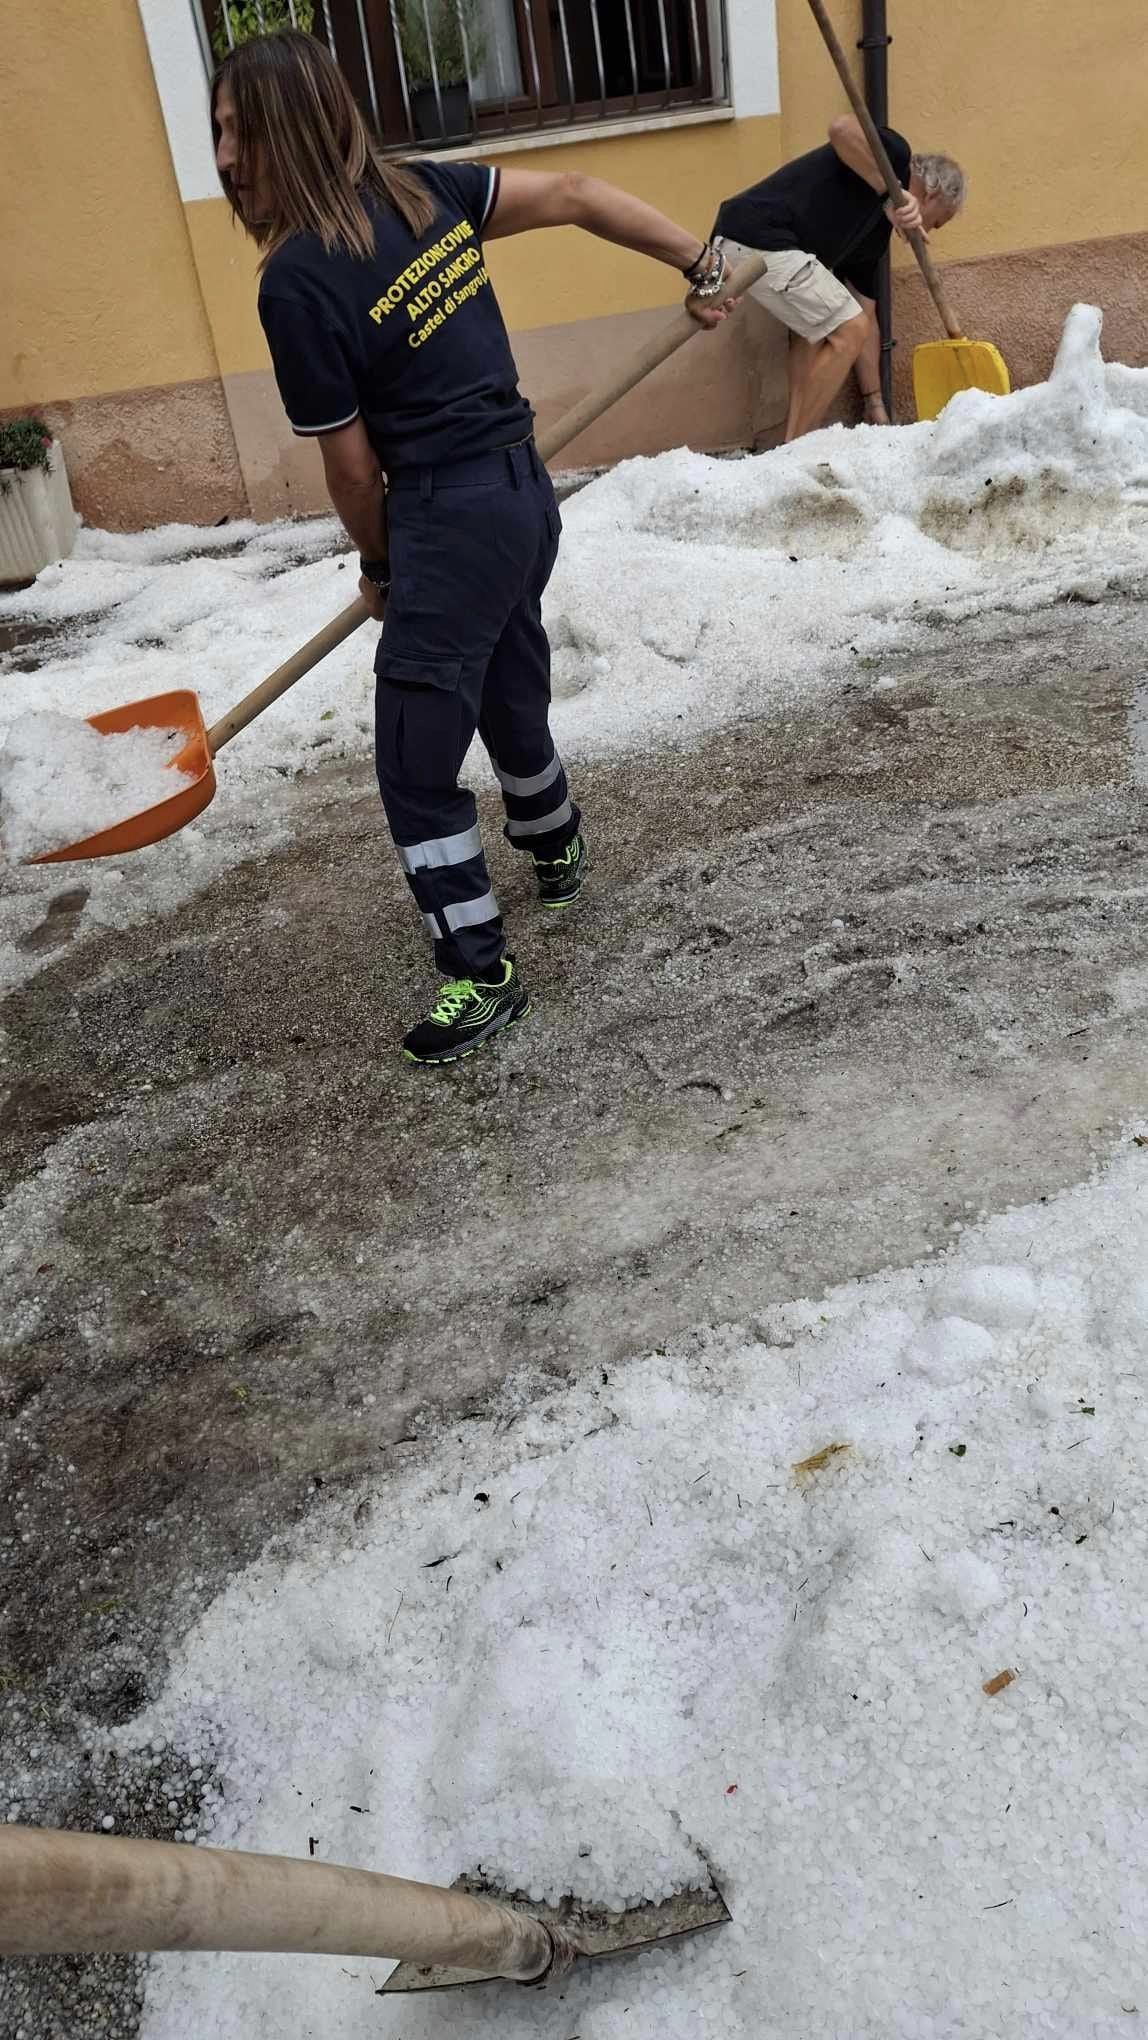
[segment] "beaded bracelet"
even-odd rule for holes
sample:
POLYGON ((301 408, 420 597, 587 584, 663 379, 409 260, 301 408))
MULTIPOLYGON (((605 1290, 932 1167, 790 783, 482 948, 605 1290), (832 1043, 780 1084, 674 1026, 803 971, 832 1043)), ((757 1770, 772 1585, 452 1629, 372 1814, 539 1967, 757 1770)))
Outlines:
POLYGON ((710 244, 706 243, 699 258, 683 272, 689 284, 692 295, 704 299, 717 296, 723 288, 726 280, 726 265, 724 256, 710 244))

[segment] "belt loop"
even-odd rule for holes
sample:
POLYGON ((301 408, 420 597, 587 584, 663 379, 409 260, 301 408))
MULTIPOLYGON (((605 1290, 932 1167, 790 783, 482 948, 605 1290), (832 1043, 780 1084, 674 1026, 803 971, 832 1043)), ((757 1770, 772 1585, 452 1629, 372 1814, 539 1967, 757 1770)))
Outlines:
POLYGON ((532 475, 536 481, 542 478, 542 466, 533 437, 527 443, 532 475))
POLYGON ((433 495, 433 469, 429 466, 421 469, 419 477, 419 487, 420 497, 425 501, 431 500, 433 495))
POLYGON ((519 466, 515 456, 518 449, 510 446, 506 451, 510 476, 513 485, 516 490, 520 487, 519 466))

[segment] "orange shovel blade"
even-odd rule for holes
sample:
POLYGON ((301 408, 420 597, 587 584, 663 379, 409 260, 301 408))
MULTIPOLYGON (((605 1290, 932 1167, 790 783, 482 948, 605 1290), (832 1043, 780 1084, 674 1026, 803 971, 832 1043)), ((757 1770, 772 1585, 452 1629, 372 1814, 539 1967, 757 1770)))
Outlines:
POLYGON ((174 690, 86 718, 97 731, 119 734, 134 728, 159 728, 182 735, 183 743, 168 765, 195 776, 191 783, 141 812, 77 842, 26 861, 39 864, 120 855, 161 840, 189 823, 207 807, 216 790, 214 767, 199 699, 192 690, 174 690))

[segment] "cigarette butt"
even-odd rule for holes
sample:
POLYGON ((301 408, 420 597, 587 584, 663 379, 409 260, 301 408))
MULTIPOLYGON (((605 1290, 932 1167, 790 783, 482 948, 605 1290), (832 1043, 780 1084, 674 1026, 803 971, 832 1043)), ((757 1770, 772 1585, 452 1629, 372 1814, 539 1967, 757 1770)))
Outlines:
POLYGON ((849 1452, 851 1448, 850 1444, 845 1442, 833 1442, 807 1458, 793 1465, 792 1470, 799 1479, 823 1470, 835 1456, 849 1452))
POLYGON ((1004 1669, 983 1684, 983 1691, 988 1696, 994 1696, 1013 1683, 1018 1675, 1014 1669, 1004 1669))

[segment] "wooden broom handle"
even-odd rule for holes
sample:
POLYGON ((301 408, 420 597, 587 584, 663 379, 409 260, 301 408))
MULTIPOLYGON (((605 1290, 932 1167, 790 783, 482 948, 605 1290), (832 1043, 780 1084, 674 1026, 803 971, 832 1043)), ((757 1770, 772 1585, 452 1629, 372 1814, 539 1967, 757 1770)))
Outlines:
POLYGON ((373 1872, 268 1855, 0 1824, 0 1955, 189 1949, 291 1952, 402 1959, 422 1965, 440 1965, 528 1982, 569 1965, 574 1946, 530 1916, 493 1901, 373 1872))
MULTIPOLYGON (((869 110, 851 74, 842 46, 828 17, 822 0, 809 0, 810 7, 878 168, 884 180, 889 198, 895 207, 903 206, 906 197, 869 110)), ((907 237, 948 335, 951 339, 963 339, 962 329, 948 301, 923 233, 916 230, 907 237)))
MULTIPOLYGON (((703 328, 687 311, 683 310, 659 332, 651 338, 610 381, 570 409, 546 431, 538 435, 537 447, 544 464, 703 328)), ((361 598, 356 598, 207 731, 207 744, 212 756, 363 624, 369 613, 361 598)), ((744 295, 765 271, 764 259, 756 254, 737 267, 717 302, 744 295)))

